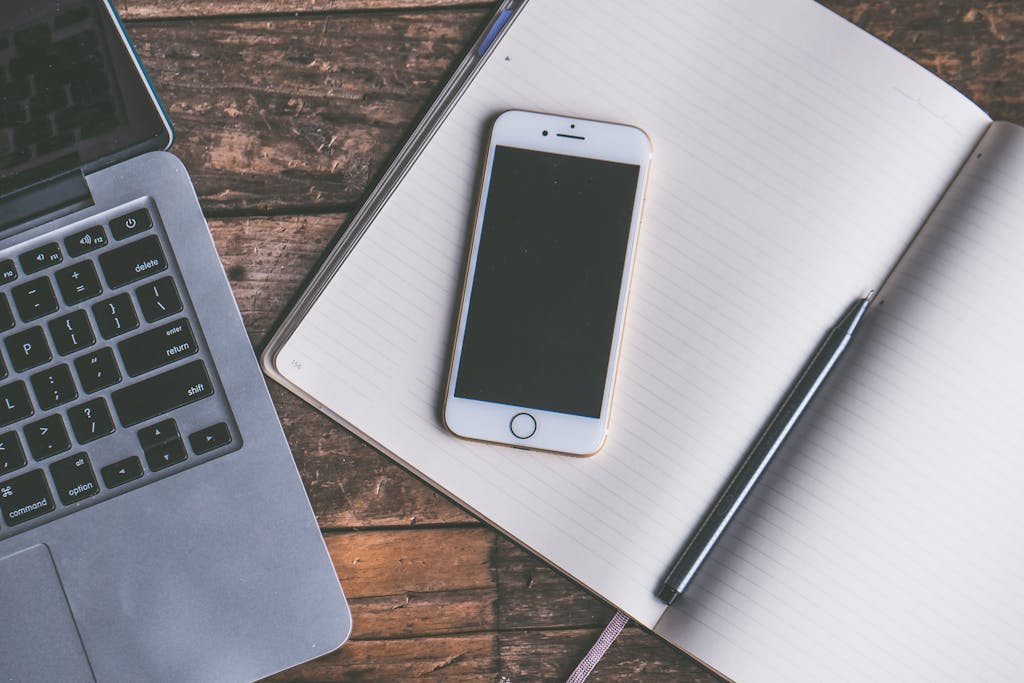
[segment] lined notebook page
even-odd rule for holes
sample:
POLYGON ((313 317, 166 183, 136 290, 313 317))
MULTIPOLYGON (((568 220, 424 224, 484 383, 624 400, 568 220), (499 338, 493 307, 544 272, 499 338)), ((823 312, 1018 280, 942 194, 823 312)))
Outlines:
POLYGON ((1024 128, 995 123, 972 160, 886 287, 844 363, 768 478, 686 598, 668 611, 656 631, 740 681, 851 680, 1019 680, 1024 667, 1024 585, 1024 519, 1020 507, 1024 435, 1024 268, 1024 128))
POLYGON ((882 280, 990 122, 982 112, 933 76, 812 2, 656 1, 530 0, 496 50, 276 360, 285 377, 353 429, 649 627, 665 609, 652 593, 673 557, 821 335, 853 299, 882 280), (439 416, 485 133, 496 114, 513 107, 630 123, 648 132, 654 154, 607 446, 587 460, 462 441, 444 432, 439 416))

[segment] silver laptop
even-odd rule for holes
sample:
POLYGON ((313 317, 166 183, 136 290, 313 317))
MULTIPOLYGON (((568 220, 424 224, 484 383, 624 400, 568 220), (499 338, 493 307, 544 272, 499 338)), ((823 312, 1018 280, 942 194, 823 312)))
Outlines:
POLYGON ((350 633, 349 612, 186 171, 169 152, 172 130, 110 5, 101 0, 5 0, 0 6, 0 681, 237 681, 257 679, 335 649, 350 633))

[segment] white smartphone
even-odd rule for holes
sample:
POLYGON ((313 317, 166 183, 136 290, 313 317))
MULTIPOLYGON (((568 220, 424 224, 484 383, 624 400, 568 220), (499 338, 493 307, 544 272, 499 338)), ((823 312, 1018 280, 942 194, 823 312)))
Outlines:
POLYGON ((576 455, 590 455, 599 450, 607 437, 611 398, 651 151, 648 136, 636 127, 523 111, 507 111, 495 119, 487 148, 443 412, 446 428, 461 437, 576 455))

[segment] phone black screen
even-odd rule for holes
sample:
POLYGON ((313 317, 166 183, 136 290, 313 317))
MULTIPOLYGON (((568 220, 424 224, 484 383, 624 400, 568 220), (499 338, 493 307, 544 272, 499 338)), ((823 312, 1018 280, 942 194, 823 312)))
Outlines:
POLYGON ((600 414, 640 166, 499 146, 495 152, 454 395, 459 397, 599 418, 600 414))

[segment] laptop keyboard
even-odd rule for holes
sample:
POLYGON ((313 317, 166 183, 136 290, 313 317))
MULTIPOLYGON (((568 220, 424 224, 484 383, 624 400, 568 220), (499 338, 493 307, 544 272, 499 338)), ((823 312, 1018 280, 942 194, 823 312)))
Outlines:
POLYGON ((239 448, 240 440, 200 330, 154 205, 148 204, 106 212, 95 220, 75 224, 0 255, 0 539, 239 448))

